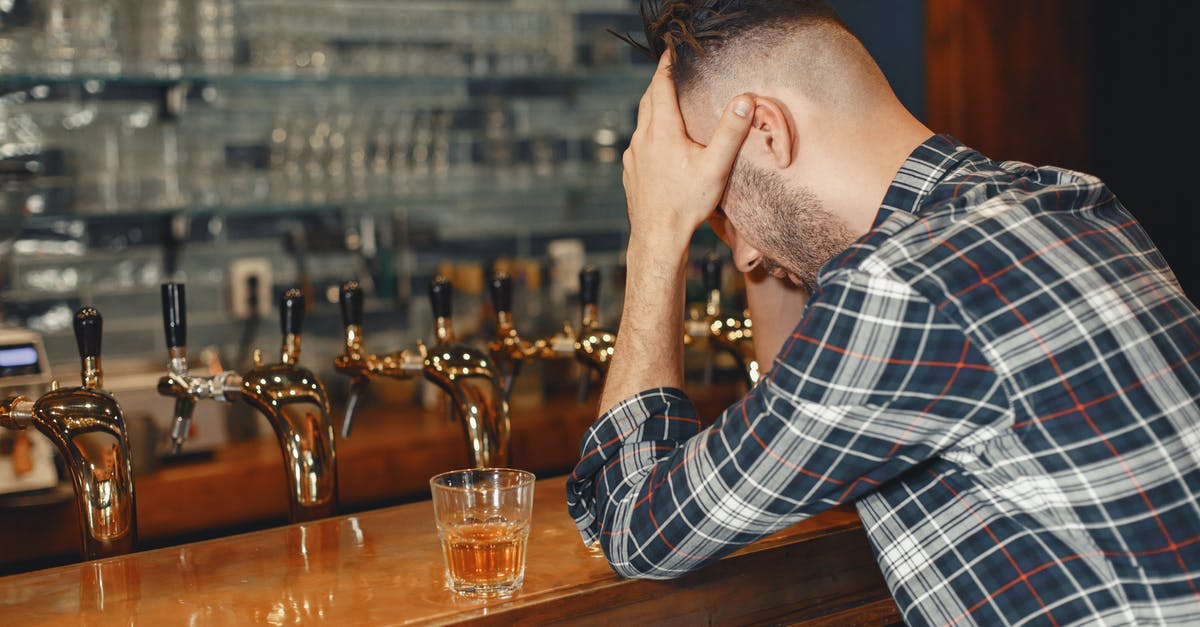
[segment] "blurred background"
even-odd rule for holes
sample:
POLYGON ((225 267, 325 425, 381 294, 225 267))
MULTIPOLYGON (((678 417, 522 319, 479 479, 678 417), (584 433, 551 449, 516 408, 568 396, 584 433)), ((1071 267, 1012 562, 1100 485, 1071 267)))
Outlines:
MULTIPOLYGON (((562 312, 539 310, 569 298, 570 287, 549 282, 551 243, 562 239, 604 270, 617 290, 625 223, 618 165, 649 70, 646 63, 604 31, 639 31, 632 0, 470 0, 439 2, 212 0, 4 0, 0 2, 0 149, 3 202, 0 218, 0 316, 43 334, 51 362, 75 360, 67 313, 91 303, 106 315, 106 356, 160 359, 157 285, 166 279, 186 280, 192 293, 193 344, 215 345, 232 360, 269 329, 251 328, 284 288, 300 284, 314 297, 312 335, 338 339, 331 287, 354 276, 369 287, 368 313, 384 318, 371 326, 404 342, 406 328, 429 326, 422 288, 435 272, 447 272, 465 297, 482 296, 482 273, 498 261, 518 274, 518 302, 537 309, 528 316, 552 326, 562 312), (269 299, 247 305, 246 280, 258 279, 269 299)), ((903 0, 842 0, 834 3, 878 59, 906 104, 937 131, 949 132, 992 157, 1071 167, 1101 175, 1147 227, 1191 294, 1197 293, 1196 212, 1188 209, 1185 147, 1196 126, 1185 91, 1195 50, 1186 3, 1146 2, 903 0)))

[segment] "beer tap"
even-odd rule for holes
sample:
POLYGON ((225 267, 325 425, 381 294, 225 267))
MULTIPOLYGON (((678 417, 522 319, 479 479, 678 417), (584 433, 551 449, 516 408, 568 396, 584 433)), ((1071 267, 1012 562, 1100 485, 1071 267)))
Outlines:
POLYGON ((116 400, 101 388, 103 384, 100 357, 102 318, 96 309, 84 306, 74 317, 74 329, 82 365, 82 387, 61 388, 53 381, 50 390, 35 401, 22 396, 11 397, 0 404, 0 426, 18 431, 32 425, 54 442, 64 460, 74 485, 81 533, 81 555, 88 560, 131 552, 136 544, 136 509, 129 446, 124 417, 116 400))
POLYGON ((279 363, 263 364, 261 350, 254 351, 254 366, 243 374, 227 370, 211 376, 193 376, 188 373, 186 339, 186 304, 184 284, 170 283, 162 286, 165 332, 169 355, 168 372, 158 383, 158 393, 176 399, 171 436, 177 452, 186 439, 195 403, 202 398, 229 403, 239 398, 262 413, 272 426, 283 455, 289 493, 290 518, 294 523, 333 515, 337 508, 336 454, 328 399, 322 382, 310 371, 299 364, 304 305, 304 298, 298 289, 287 290, 281 302, 281 328, 283 339, 279 363))
POLYGON ((531 359, 559 359, 572 356, 587 367, 580 381, 580 402, 586 401, 591 371, 603 377, 611 360, 616 341, 616 332, 600 326, 598 312, 599 270, 589 266, 580 271, 581 327, 577 334, 567 322, 563 330, 549 337, 530 342, 522 339, 512 322, 511 311, 512 291, 511 280, 505 273, 496 274, 491 283, 491 296, 497 319, 497 335, 489 344, 489 349, 496 363, 510 363, 505 380, 506 399, 523 363, 531 359))
POLYGON ((502 378, 488 356, 471 347, 457 343, 451 322, 452 284, 443 277, 438 277, 430 284, 430 298, 435 321, 435 343, 426 351, 423 372, 426 379, 438 386, 450 397, 457 417, 462 421, 470 458, 475 467, 499 467, 507 465, 511 455, 510 427, 508 401, 502 386, 502 378))
POLYGON ((580 297, 582 310, 580 331, 575 346, 577 358, 602 376, 606 373, 613 354, 616 342, 617 331, 600 326, 598 311, 598 301, 600 278, 599 272, 594 266, 587 266, 580 273, 580 297))
POLYGON ((348 438, 359 401, 371 377, 384 377, 400 380, 412 378, 423 371, 425 359, 424 345, 420 345, 417 352, 405 350, 381 356, 366 352, 364 345, 362 324, 363 320, 363 292, 359 282, 353 280, 343 283, 339 293, 339 301, 344 329, 344 352, 334 360, 334 369, 350 378, 350 391, 341 433, 343 438, 348 438))
POLYGON ((173 417, 170 433, 173 454, 178 454, 187 438, 196 403, 200 399, 210 399, 222 402, 230 402, 241 397, 242 379, 240 374, 227 370, 208 377, 190 376, 187 359, 187 332, 185 286, 179 283, 168 283, 161 286, 164 330, 168 354, 168 374, 160 379, 157 388, 160 394, 175 398, 173 417))
POLYGON ((705 297, 704 317, 700 319, 689 319, 685 325, 685 344, 690 345, 701 338, 707 338, 709 351, 723 350, 733 357, 748 387, 752 387, 759 378, 759 367, 754 353, 753 342, 752 322, 748 311, 744 311, 741 317, 723 316, 721 288, 722 260, 714 253, 708 253, 702 262, 702 272, 705 297))
POLYGON ((576 336, 569 323, 564 325, 564 329, 552 336, 531 342, 522 339, 513 322, 512 315, 512 285, 511 278, 507 273, 500 272, 495 275, 490 284, 490 295, 497 318, 497 328, 496 337, 488 345, 491 356, 498 366, 508 365, 504 377, 504 387, 505 399, 509 398, 516 378, 525 362, 532 359, 544 359, 569 358, 575 355, 576 336))
POLYGON ((502 377, 489 358, 474 348, 457 343, 451 322, 452 286, 444 277, 436 277, 428 289, 435 320, 435 337, 432 347, 418 341, 416 350, 403 350, 380 356, 366 352, 362 337, 362 289, 355 280, 343 284, 340 295, 345 333, 345 351, 334 360, 335 369, 351 378, 351 391, 346 420, 343 424, 343 436, 348 436, 355 407, 370 378, 381 377, 403 380, 421 375, 446 393, 450 398, 452 415, 462 422, 469 458, 473 467, 499 467, 509 464, 511 451, 507 396, 503 390, 502 377))

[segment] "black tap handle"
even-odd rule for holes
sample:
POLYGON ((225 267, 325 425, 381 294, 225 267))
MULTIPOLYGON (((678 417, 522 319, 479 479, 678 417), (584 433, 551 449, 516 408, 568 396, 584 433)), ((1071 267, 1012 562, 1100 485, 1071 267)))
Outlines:
POLYGON ((349 280, 342 284, 339 296, 339 301, 343 325, 347 327, 352 325, 361 326, 363 321, 363 291, 357 280, 349 280))
POLYGON ((163 318, 165 336, 168 349, 187 346, 187 332, 185 286, 181 283, 165 283, 161 287, 163 318))
POLYGON ((78 348, 81 359, 100 356, 102 328, 102 318, 99 312, 93 307, 83 307, 77 311, 74 320, 74 329, 78 348))
POLYGON ((450 318, 452 310, 452 298, 453 288, 451 282, 443 276, 438 276, 430 284, 429 291, 431 306, 435 319, 440 318, 450 318))
POLYGON ((512 282, 511 277, 506 273, 500 272, 495 274, 491 282, 490 287, 491 297, 493 306, 497 313, 503 312, 507 313, 511 313, 512 309, 512 282))
POLYGON ((721 282, 722 268, 723 264, 721 259, 716 253, 709 253, 704 258, 702 263, 703 281, 703 286, 706 296, 713 291, 719 290, 721 286, 721 282))
POLYGON ((291 288, 284 293, 280 304, 281 314, 281 331, 284 336, 301 334, 304 320, 305 299, 301 290, 297 288, 291 288))
POLYGON ((587 266, 579 273, 580 295, 581 304, 585 306, 598 304, 598 298, 600 279, 600 274, 598 269, 593 266, 587 266))

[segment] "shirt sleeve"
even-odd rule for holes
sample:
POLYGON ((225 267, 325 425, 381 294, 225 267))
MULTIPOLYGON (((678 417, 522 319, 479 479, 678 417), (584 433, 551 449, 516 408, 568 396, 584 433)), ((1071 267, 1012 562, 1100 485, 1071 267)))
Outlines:
POLYGON ((996 374, 958 326, 952 324, 927 300, 903 282, 851 270, 839 272, 812 297, 802 320, 777 357, 771 372, 706 430, 701 430, 695 408, 680 389, 651 389, 617 404, 591 427, 581 444, 581 458, 567 483, 568 505, 586 544, 598 539, 613 569, 625 577, 669 578, 682 575, 760 538, 837 504, 852 501, 942 452, 983 425, 994 423, 1007 414, 1007 401, 996 374))

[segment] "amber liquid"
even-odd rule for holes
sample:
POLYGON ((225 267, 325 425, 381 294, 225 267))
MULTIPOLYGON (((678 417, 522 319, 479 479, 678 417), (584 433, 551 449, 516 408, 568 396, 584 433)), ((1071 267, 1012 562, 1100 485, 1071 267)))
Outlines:
POLYGON ((451 585, 456 590, 463 593, 488 595, 512 593, 523 581, 527 528, 507 522, 463 523, 443 530, 443 547, 451 585))

